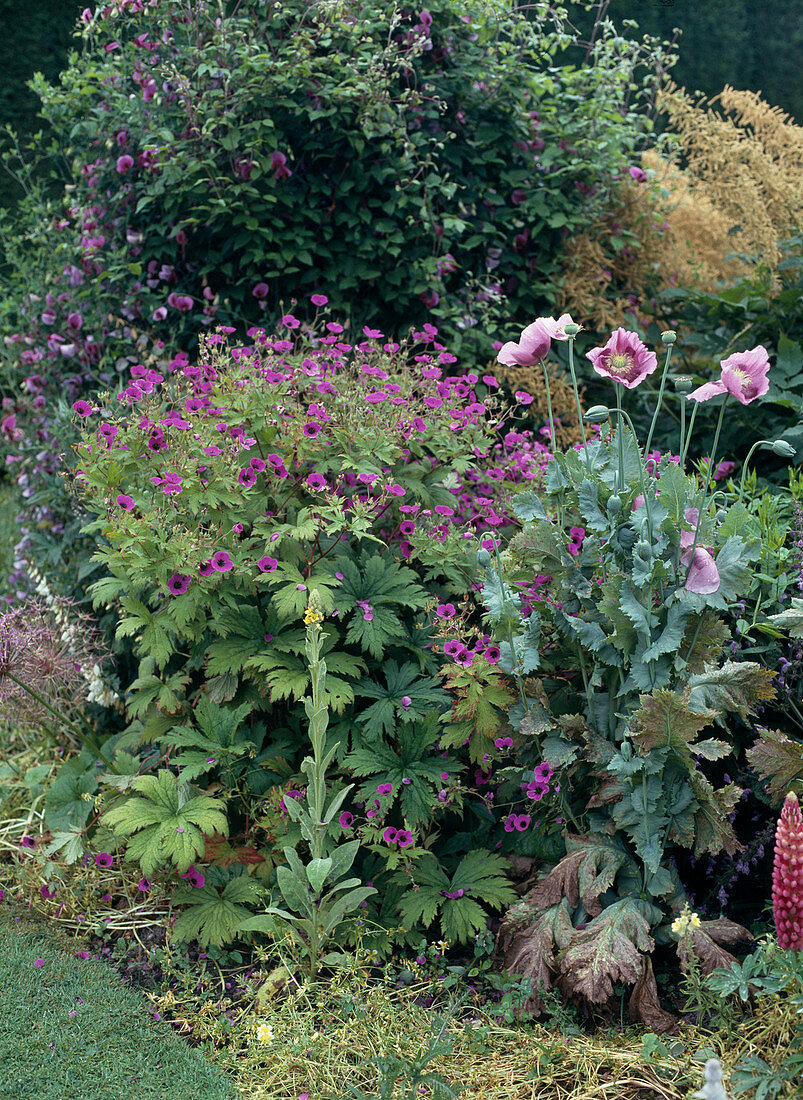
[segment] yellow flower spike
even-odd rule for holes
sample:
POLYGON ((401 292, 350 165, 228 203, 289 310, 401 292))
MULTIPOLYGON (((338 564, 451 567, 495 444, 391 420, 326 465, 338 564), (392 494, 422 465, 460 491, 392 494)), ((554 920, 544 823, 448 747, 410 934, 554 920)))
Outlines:
POLYGON ((319 594, 316 590, 312 590, 309 596, 307 609, 304 616, 304 623, 307 625, 323 621, 322 605, 319 594))

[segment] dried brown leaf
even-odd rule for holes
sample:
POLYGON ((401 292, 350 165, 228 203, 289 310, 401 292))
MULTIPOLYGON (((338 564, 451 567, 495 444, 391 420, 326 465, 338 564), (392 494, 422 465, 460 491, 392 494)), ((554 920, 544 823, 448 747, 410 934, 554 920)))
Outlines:
POLYGON ((671 1013, 661 1008, 656 982, 651 961, 648 956, 642 956, 642 972, 633 989, 629 1003, 629 1013, 634 1022, 640 1023, 657 1034, 675 1034, 679 1027, 679 1019, 671 1013))
POLYGON ((699 928, 690 928, 687 936, 682 937, 678 945, 678 951, 681 967, 685 973, 689 970, 692 955, 696 957, 704 973, 708 974, 716 968, 728 968, 736 958, 720 944, 750 943, 754 938, 746 928, 723 917, 710 921, 702 921, 699 928))
POLYGON ((566 840, 567 854, 544 879, 533 888, 527 897, 528 903, 541 910, 558 903, 565 897, 574 910, 581 900, 587 912, 594 917, 603 910, 598 898, 612 886, 617 872, 627 858, 626 853, 597 837, 592 838, 570 835, 566 840))
POLYGON ((780 731, 766 728, 759 728, 760 735, 753 747, 747 751, 747 757, 754 770, 767 781, 770 795, 780 803, 794 782, 803 778, 803 743, 793 740, 780 731))
POLYGON ((649 924, 633 899, 625 898, 608 907, 582 930, 576 932, 569 945, 558 958, 561 989, 594 1004, 605 1004, 613 994, 613 983, 636 984, 642 972, 642 953, 654 950, 654 942, 649 933, 649 924))
POLYGON ((531 993, 520 1010, 540 1014, 543 1010, 542 993, 552 989, 558 953, 567 947, 575 933, 571 920, 571 911, 565 898, 540 914, 525 902, 512 907, 505 915, 497 935, 494 960, 499 969, 531 979, 531 993))

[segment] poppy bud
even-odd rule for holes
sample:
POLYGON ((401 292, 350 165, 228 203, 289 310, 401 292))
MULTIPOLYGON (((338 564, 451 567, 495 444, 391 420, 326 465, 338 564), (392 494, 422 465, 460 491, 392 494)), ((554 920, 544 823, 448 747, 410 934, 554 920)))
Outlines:
POLYGON ((607 406, 601 405, 594 405, 584 415, 583 419, 591 423, 596 424, 602 423, 609 418, 610 412, 607 406))
POLYGON ((774 454, 780 457, 793 458, 796 453, 795 448, 786 441, 782 439, 776 439, 772 444, 771 449, 774 454))

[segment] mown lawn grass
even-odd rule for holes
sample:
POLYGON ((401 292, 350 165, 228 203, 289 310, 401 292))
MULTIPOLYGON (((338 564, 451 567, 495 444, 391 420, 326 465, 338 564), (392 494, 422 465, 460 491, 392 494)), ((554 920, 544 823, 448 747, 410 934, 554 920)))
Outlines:
POLYGON ((146 999, 130 988, 104 962, 76 957, 75 948, 53 930, 28 920, 6 899, 0 906, 0 1100, 196 1100, 235 1100, 237 1094, 231 1080, 161 1021, 155 1021, 146 999))

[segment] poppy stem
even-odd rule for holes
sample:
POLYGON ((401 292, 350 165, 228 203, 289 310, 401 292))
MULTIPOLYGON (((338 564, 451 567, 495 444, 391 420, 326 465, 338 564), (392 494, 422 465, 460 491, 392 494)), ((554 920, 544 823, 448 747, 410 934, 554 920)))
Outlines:
POLYGON ((667 344, 666 357, 661 379, 657 401, 644 450, 645 458, 649 452, 657 419, 661 409, 666 379, 671 357, 672 348, 673 344, 667 344))
POLYGON ((591 460, 588 451, 588 444, 584 428, 584 422, 579 397, 579 392, 573 358, 573 352, 575 335, 568 335, 568 349, 569 365, 576 406, 582 438, 587 469, 591 473, 591 460))
POLYGON ((542 358, 540 361, 544 376, 546 397, 552 447, 552 451, 553 457, 557 455, 557 446, 554 425, 549 378, 545 362, 542 358))
POLYGON ((623 418, 621 392, 621 387, 617 385, 615 389, 617 408, 617 426, 618 448, 618 481, 617 490, 620 494, 625 489, 624 468, 624 448, 623 425, 623 418))
POLYGON ((689 575, 694 564, 695 552, 697 547, 709 485, 709 481, 713 475, 713 463, 715 458, 726 405, 730 394, 726 392, 721 406, 712 446, 703 477, 703 483, 700 493, 698 508, 698 516, 692 545, 690 549, 689 563, 683 587, 688 583, 689 575))

